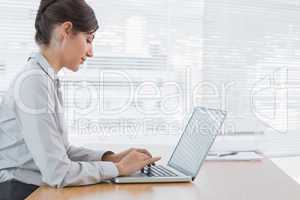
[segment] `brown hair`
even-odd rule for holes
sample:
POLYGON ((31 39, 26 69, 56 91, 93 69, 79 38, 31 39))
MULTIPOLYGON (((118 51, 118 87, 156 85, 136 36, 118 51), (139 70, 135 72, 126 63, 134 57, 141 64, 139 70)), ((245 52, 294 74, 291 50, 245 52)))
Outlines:
POLYGON ((55 26, 65 22, 70 21, 73 25, 73 30, 76 34, 76 32, 83 32, 90 33, 95 32, 98 28, 98 22, 96 18, 95 14, 92 8, 83 0, 41 0, 39 8, 36 16, 35 23, 36 34, 35 35, 35 41, 40 45, 49 45, 51 38, 52 31, 55 26))

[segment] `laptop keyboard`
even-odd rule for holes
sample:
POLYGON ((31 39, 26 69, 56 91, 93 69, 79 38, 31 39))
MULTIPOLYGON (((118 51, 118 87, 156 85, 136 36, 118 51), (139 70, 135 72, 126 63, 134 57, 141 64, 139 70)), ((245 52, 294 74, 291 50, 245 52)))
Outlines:
POLYGON ((178 176, 175 173, 160 165, 154 165, 156 166, 147 167, 149 166, 144 167, 144 171, 143 169, 142 173, 150 177, 171 177, 178 176))

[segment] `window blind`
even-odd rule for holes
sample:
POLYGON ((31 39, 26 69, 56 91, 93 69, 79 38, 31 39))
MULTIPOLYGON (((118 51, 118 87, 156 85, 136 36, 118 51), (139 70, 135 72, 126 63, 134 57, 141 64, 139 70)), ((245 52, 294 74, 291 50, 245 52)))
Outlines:
MULTIPOLYGON (((264 132, 264 151, 270 154, 299 154, 300 150, 299 145, 299 107, 299 80, 300 48, 299 37, 300 30, 299 21, 300 1, 272 0, 257 1, 233 0, 212 0, 205 1, 204 28, 204 51, 203 62, 202 79, 217 87, 218 95, 203 95, 202 102, 209 106, 220 106, 228 111, 227 125, 227 130, 240 131, 264 132)), ((207 93, 212 90, 212 86, 205 89, 207 93)))
MULTIPOLYGON (((63 69, 59 75, 62 81, 67 123, 71 139, 76 142, 135 143, 149 143, 174 144, 180 135, 193 106, 197 105, 223 109, 229 113, 222 134, 239 137, 245 135, 250 136, 257 132, 264 137, 264 151, 277 154, 297 153, 300 140, 297 134, 299 114, 298 98, 299 88, 299 23, 299 0, 265 0, 261 1, 229 0, 188 0, 163 0, 154 2, 143 0, 101 1, 89 0, 100 22, 100 28, 94 41, 94 57, 88 60, 76 74, 63 69)), ((33 40, 35 15, 39 4, 39 0, 17 1, 0 0, 0 96, 3 95, 14 75, 24 64, 30 52, 38 50, 33 40)))

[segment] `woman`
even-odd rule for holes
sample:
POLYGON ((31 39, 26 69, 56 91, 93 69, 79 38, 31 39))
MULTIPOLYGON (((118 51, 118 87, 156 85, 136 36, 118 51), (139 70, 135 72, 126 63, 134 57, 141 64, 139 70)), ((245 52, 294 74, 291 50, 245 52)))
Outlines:
POLYGON ((94 13, 90 6, 83 0, 42 0, 36 17, 35 26, 36 31, 35 40, 40 48, 40 52, 32 54, 23 70, 17 75, 6 94, 0 107, 0 182, 1 199, 23 199, 40 185, 48 185, 54 187, 61 187, 73 185, 84 185, 97 183, 118 176, 128 175, 160 159, 159 157, 153 158, 146 149, 131 149, 116 154, 110 151, 97 151, 73 146, 69 143, 63 121, 63 106, 57 73, 64 67, 75 72, 86 59, 93 56, 92 44, 95 32, 99 27, 94 13))

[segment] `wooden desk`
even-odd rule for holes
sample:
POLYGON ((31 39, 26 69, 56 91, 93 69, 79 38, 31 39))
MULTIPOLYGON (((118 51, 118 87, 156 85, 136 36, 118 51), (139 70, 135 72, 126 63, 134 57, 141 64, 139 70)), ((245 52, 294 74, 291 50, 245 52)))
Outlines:
POLYGON ((42 187, 35 191, 27 200, 77 200, 97 200, 101 199, 110 200, 132 200, 136 199, 143 200, 153 199, 178 200, 186 199, 193 200, 279 200, 300 200, 300 185, 286 175, 269 160, 266 159, 262 161, 234 162, 229 162, 207 161, 203 166, 196 180, 192 183, 166 184, 168 183, 152 184, 131 184, 121 185, 105 183, 90 186, 63 188, 65 189, 54 189, 47 187, 42 187))

